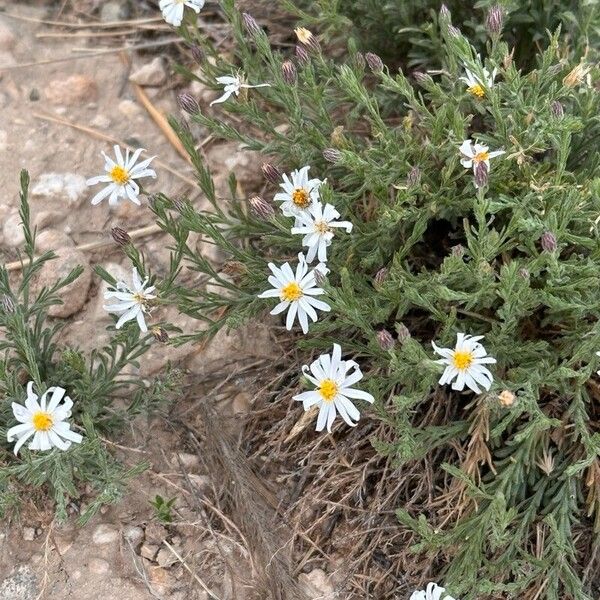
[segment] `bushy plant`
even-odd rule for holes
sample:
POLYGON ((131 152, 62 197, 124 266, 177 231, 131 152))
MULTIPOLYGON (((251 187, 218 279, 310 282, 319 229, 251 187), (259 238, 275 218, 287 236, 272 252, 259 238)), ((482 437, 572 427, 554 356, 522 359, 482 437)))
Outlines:
POLYGON ((69 504, 81 496, 84 487, 91 491, 86 499, 87 508, 78 517, 83 524, 104 504, 117 502, 122 496, 128 481, 147 466, 143 463, 127 469, 106 448, 103 436, 111 436, 130 419, 141 412, 155 407, 166 399, 176 385, 176 372, 169 373, 148 385, 138 377, 128 376, 123 372, 130 366, 139 367, 139 360, 150 346, 153 335, 141 336, 138 327, 127 327, 112 336, 106 346, 95 348, 87 355, 77 348, 60 345, 57 338, 63 323, 47 317, 50 307, 61 303, 60 290, 77 280, 84 268, 79 266, 49 287, 38 288, 35 282, 42 268, 57 257, 53 251, 36 254, 36 231, 31 227, 28 199, 29 178, 27 172, 21 172, 21 205, 20 212, 25 241, 21 272, 18 282, 12 282, 5 266, 0 267, 0 330, 2 334, 0 368, 0 437, 3 457, 0 462, 0 515, 5 516, 9 510, 17 509, 26 496, 48 494, 54 499, 57 518, 66 519, 69 504), (7 444, 7 431, 18 422, 12 407, 13 403, 23 405, 27 397, 26 386, 29 381, 32 392, 39 397, 51 387, 63 387, 73 403, 69 420, 73 430, 83 437, 81 443, 73 443, 66 452, 56 448, 46 452, 28 451, 28 443, 22 446, 16 458, 12 451, 15 443, 7 444), (124 405, 114 401, 119 397, 128 398, 124 405))
MULTIPOLYGON (((454 596, 464 599, 502 598, 591 599, 598 594, 589 567, 600 529, 600 421, 598 380, 600 261, 598 226, 600 180, 598 71, 591 50, 581 63, 578 44, 556 32, 536 39, 523 30, 514 41, 517 52, 529 54, 530 70, 518 69, 508 44, 497 34, 487 40, 484 53, 454 27, 446 11, 430 27, 444 51, 434 72, 410 79, 401 71, 390 71, 377 56, 360 54, 351 36, 345 52, 330 51, 321 37, 322 51, 306 32, 296 61, 285 47, 275 49, 255 21, 238 13, 232 0, 224 0, 223 9, 236 41, 234 62, 219 55, 192 25, 180 31, 204 50, 203 81, 221 95, 216 77, 239 74, 251 85, 268 82, 271 87, 239 90, 225 102, 201 110, 193 98, 182 99, 192 121, 265 156, 283 172, 311 165, 310 175, 325 181, 319 194, 355 226, 351 234, 337 233, 328 251, 329 274, 322 284, 330 307, 297 343, 308 359, 310 350, 329 351, 334 341, 359 361, 376 404, 365 416, 388 421, 398 434, 394 443, 372 442, 400 463, 426 458, 437 466, 430 492, 445 509, 423 515, 399 506, 399 523, 413 532, 414 550, 447 567, 439 576, 454 596), (485 348, 494 359, 492 389, 456 391, 439 383, 442 369, 430 343, 451 347, 460 333, 485 336, 485 348), (506 153, 486 163, 487 150, 478 149, 473 171, 462 166, 460 148, 469 139, 506 153), (481 84, 479 90, 461 80, 467 68, 481 84), (545 48, 533 53, 533 41, 545 48)), ((229 198, 220 198, 187 124, 173 122, 197 170, 198 182, 213 209, 201 212, 185 200, 156 196, 152 205, 160 226, 173 237, 172 275, 162 292, 184 312, 207 322, 202 331, 179 337, 180 342, 214 334, 222 327, 236 327, 275 305, 257 296, 269 287, 267 263, 296 262, 302 238, 289 232, 294 223, 270 198, 278 191, 273 164, 265 169, 272 183, 260 199, 239 198, 233 172, 229 198), (199 232, 227 254, 227 262, 219 269, 185 243, 191 232, 199 232), (178 282, 177 273, 184 266, 204 275, 200 286, 189 289, 178 282)), ((328 3, 335 22, 342 22, 344 12, 379 8, 382 3, 333 3, 328 3)), ((525 3, 550 10, 556 2, 525 3)), ((592 3, 575 3, 583 10, 593 10, 592 3)), ((382 11, 393 22, 396 12, 382 11)))

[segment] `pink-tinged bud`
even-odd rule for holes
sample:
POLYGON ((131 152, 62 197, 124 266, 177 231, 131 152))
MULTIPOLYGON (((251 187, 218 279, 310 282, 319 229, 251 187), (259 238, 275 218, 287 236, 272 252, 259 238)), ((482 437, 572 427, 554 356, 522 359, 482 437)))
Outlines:
POLYGON ((255 19, 249 14, 244 12, 242 15, 242 19, 246 30, 248 34, 252 36, 256 36, 262 32, 262 30, 255 19))
POLYGON ((190 115, 194 115, 200 113, 200 108, 199 104, 195 98, 191 94, 187 93, 183 93, 178 95, 178 103, 181 108, 190 115))
POLYGON ((439 12, 439 17, 440 21, 448 23, 451 19, 451 14, 448 8, 445 4, 442 4, 442 5, 439 12))
POLYGON ((354 56, 354 62, 357 68, 361 70, 364 70, 366 66, 366 61, 365 57, 361 52, 357 52, 354 56))
POLYGON ((421 180, 421 172, 418 166, 413 166, 407 175, 406 184, 409 189, 418 186, 421 180))
POLYGON ((159 326, 151 327, 151 332, 154 338, 159 342, 164 343, 168 342, 169 338, 168 332, 163 328, 159 326))
POLYGON ((390 332, 384 329, 377 332, 377 340, 380 347, 383 351, 388 351, 392 350, 395 344, 395 341, 390 332))
POLYGON ((502 33, 503 25, 504 13, 503 8, 499 5, 494 5, 489 9, 486 20, 486 28, 491 37, 496 37, 502 33))
POLYGON ((448 25, 448 33, 451 37, 455 38, 459 38, 463 36, 460 29, 452 25, 448 25))
POLYGON ((288 60, 283 62, 281 69, 283 78, 285 82, 289 85, 295 85, 297 78, 297 71, 296 67, 292 61, 288 60))
POLYGON ((374 283, 375 287, 379 287, 383 284, 387 277, 388 273, 388 269, 384 267, 380 269, 379 269, 374 278, 374 283))
POLYGON ((193 59, 199 64, 204 62, 205 56, 203 50, 199 47, 200 46, 194 45, 190 48, 193 59))
POLYGON ((307 65, 310 61, 310 58, 308 53, 305 48, 301 45, 297 44, 295 48, 295 53, 298 60, 299 64, 303 65, 307 65))
POLYGON ((127 245, 132 241, 127 231, 120 227, 116 226, 111 229, 111 235, 113 239, 118 245, 123 246, 127 245))
POLYGON ((457 244, 457 245, 451 247, 451 254, 453 257, 457 257, 459 258, 463 257, 465 252, 465 248, 461 244, 457 244))
POLYGON ((523 267, 519 269, 518 273, 520 277, 526 280, 529 280, 530 276, 530 272, 525 268, 523 267))
POLYGON ((299 44, 303 47, 308 51, 319 52, 321 51, 321 47, 319 42, 315 35, 312 32, 305 28, 296 28, 294 31, 297 37, 299 44))
POLYGON ((322 154, 325 159, 329 162, 334 164, 340 161, 342 155, 340 151, 334 148, 326 148, 322 154))
POLYGON ((278 184, 281 183, 282 175, 281 171, 277 167, 270 163, 263 163, 261 169, 264 177, 268 181, 274 184, 278 184))
POLYGON ((257 217, 261 219, 267 220, 273 217, 275 213, 274 209, 272 205, 259 196, 255 196, 249 200, 250 207, 253 214, 257 217))
POLYGON ((9 295, 5 294, 2 297, 1 305, 2 303, 2 309, 5 314, 13 314, 15 311, 15 304, 11 297, 9 295))
POLYGON ((407 339, 411 338, 411 334, 408 328, 402 323, 396 323, 395 328, 397 334, 398 342, 402 345, 407 339))
POLYGON ((417 83, 422 84, 428 83, 432 81, 431 76, 427 74, 420 71, 415 71, 412 73, 413 77, 417 83))
POLYGON ((474 175, 474 181, 475 187, 480 188, 487 186, 489 178, 489 171, 487 166, 484 161, 480 161, 475 164, 474 175))
POLYGON ((558 119, 562 119, 564 115, 564 110, 563 106, 560 102, 555 100, 551 103, 550 108, 552 114, 554 118, 558 119))
POLYGON ((371 52, 365 53, 365 59, 369 67, 373 73, 377 74, 382 72, 384 68, 383 60, 376 54, 371 52))
POLYGON ((557 248, 557 240, 555 235, 551 231, 547 231, 542 234, 541 239, 541 245, 543 250, 547 252, 554 252, 557 248))

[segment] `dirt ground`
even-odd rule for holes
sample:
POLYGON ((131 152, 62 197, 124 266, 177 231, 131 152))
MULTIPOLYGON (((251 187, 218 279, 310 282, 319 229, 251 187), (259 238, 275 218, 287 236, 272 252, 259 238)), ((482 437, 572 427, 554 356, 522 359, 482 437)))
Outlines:
MULTIPOLYGON (((174 32, 163 23, 156 9, 143 24, 133 24, 128 2, 80 2, 86 8, 98 7, 93 26, 55 26, 49 21, 85 23, 85 15, 69 10, 70 2, 57 3, 0 2, 0 253, 7 264, 15 259, 22 237, 18 225, 18 172, 24 167, 31 173, 31 211, 38 230, 40 249, 53 249, 60 255, 45 275, 49 277, 83 263, 87 271, 75 290, 67 290, 64 306, 55 309, 54 317, 67 320, 61 340, 84 348, 101 344, 109 318, 102 308, 102 284, 90 267, 99 263, 116 277, 127 277, 130 264, 110 237, 110 228, 117 225, 132 233, 154 223, 150 210, 125 202, 112 211, 106 203, 92 207, 85 179, 103 172, 100 151, 111 152, 114 141, 141 147, 159 158, 153 163, 159 177, 148 184, 148 192, 162 191, 172 197, 187 195, 201 206, 190 167, 151 116, 130 78, 134 77, 153 108, 164 114, 181 114, 175 98, 183 83, 173 73, 173 47, 166 45, 135 52, 115 52, 113 48, 175 38, 174 32), (124 19, 122 28, 102 25, 124 19)), ((189 386, 186 402, 167 418, 136 421, 115 453, 128 465, 147 459, 151 466, 145 474, 134 482, 124 501, 103 511, 82 529, 73 522, 85 501, 72 505, 73 521, 61 526, 52 520, 52 510, 32 501, 14 520, 0 524, 0 599, 5 600, 33 600, 37 598, 94 599, 98 598, 186 600, 255 598, 248 555, 239 531, 231 523, 213 532, 210 523, 226 520, 212 500, 213 481, 201 457, 201 444, 194 432, 198 386, 189 386), (166 527, 156 523, 149 501, 157 494, 176 499, 174 524, 166 527), (242 585, 225 572, 231 560, 248 576, 242 585)), ((201 378, 215 365, 228 360, 233 352, 249 361, 271 356, 274 346, 268 330, 257 327, 229 336, 222 334, 203 350, 187 346, 176 349, 159 346, 143 359, 139 376, 157 374, 169 361, 201 378)), ((217 175, 217 185, 224 185, 230 169, 250 188, 256 180, 256 157, 240 152, 236 145, 208 140, 203 151, 217 175)), ((242 374, 220 391, 218 422, 235 437, 237 416, 249 410, 248 382, 242 374)), ((159 277, 169 265, 165 239, 155 232, 137 240, 159 277)), ((172 313, 164 315, 188 332, 198 327, 198 323, 172 313)), ((212 92, 196 87, 191 90, 203 106, 211 99, 212 92)), ((197 249, 218 262, 218 255, 198 238, 197 249)), ((311 597, 325 597, 312 588, 311 597)))

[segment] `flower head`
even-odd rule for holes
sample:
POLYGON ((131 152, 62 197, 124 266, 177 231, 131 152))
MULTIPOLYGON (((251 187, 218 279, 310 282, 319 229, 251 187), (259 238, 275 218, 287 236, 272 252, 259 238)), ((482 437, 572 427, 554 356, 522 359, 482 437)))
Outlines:
POLYGON ((184 13, 184 7, 186 6, 192 9, 198 14, 205 4, 205 0, 160 0, 159 5, 166 22, 176 27, 180 26, 182 22, 184 13))
POLYGON ((411 595, 409 600, 456 600, 449 595, 445 593, 445 588, 441 587, 434 583, 428 583, 425 590, 420 590, 416 591, 411 595))
POLYGON ((362 373, 357 363, 351 360, 345 361, 341 360, 341 346, 334 343, 332 354, 323 354, 309 366, 305 364, 302 368, 303 373, 308 380, 317 387, 314 390, 295 395, 293 400, 302 401, 305 411, 315 405, 319 407, 319 414, 317 420, 316 431, 321 431, 326 427, 329 432, 338 412, 349 426, 355 426, 361 415, 350 399, 358 399, 373 403, 375 399, 371 394, 351 387, 363 377, 362 373))
POLYGON ((334 236, 334 228, 345 228, 348 233, 352 230, 352 223, 345 221, 338 221, 336 220, 340 215, 333 205, 327 203, 324 208, 322 203, 317 201, 312 203, 307 210, 300 214, 297 218, 295 226, 291 230, 291 234, 297 234, 304 235, 302 242, 303 246, 308 247, 306 260, 310 264, 317 255, 320 262, 327 262, 327 248, 331 243, 334 236))
POLYGON ((210 106, 219 103, 225 102, 232 94, 239 95, 241 89, 245 89, 265 87, 270 87, 270 84, 266 83, 263 84, 251 85, 244 83, 242 75, 238 73, 237 75, 225 76, 216 77, 216 81, 224 87, 224 94, 210 103, 210 106))
POLYGON ((86 183, 91 186, 101 183, 108 184, 90 200, 93 205, 99 204, 104 198, 109 197, 109 205, 116 205, 119 198, 127 199, 140 206, 139 196, 140 190, 134 179, 146 177, 156 177, 156 172, 148 167, 155 156, 135 164, 144 149, 138 149, 131 155, 127 149, 124 159, 120 146, 115 144, 114 149, 116 161, 102 152, 105 162, 105 168, 106 174, 88 179, 86 183))
POLYGON ((142 332, 147 332, 147 326, 145 320, 144 314, 148 312, 150 301, 157 297, 153 294, 155 286, 146 287, 148 280, 148 276, 142 281, 135 266, 132 271, 132 277, 133 287, 131 288, 125 283, 121 281, 117 282, 115 289, 109 290, 104 293, 104 297, 106 300, 114 298, 118 301, 114 304, 102 306, 108 313, 116 313, 120 315, 115 327, 119 329, 127 322, 136 318, 139 327, 142 332))
POLYGON ((482 69, 483 78, 478 76, 465 67, 465 75, 459 79, 467 84, 467 91, 477 99, 483 99, 486 95, 486 90, 492 89, 497 72, 496 68, 490 73, 484 66, 482 69))
POLYGON ((310 180, 308 176, 309 166, 304 166, 299 170, 295 170, 289 175, 283 173, 283 183, 279 186, 284 190, 274 195, 274 201, 282 203, 281 208, 283 215, 298 217, 303 214, 308 214, 308 210, 312 204, 319 201, 319 188, 325 182, 315 178, 310 180))
POLYGON ((269 276, 268 281, 274 287, 258 295, 259 298, 267 298, 278 297, 280 301, 270 314, 275 315, 287 310, 286 329, 291 331, 296 315, 305 335, 308 331, 308 316, 315 323, 318 318, 315 309, 322 311, 330 311, 330 305, 314 297, 325 293, 322 288, 316 287, 315 270, 309 270, 304 256, 301 252, 298 256, 299 261, 295 274, 288 263, 284 263, 280 268, 271 263, 268 265, 273 275, 269 276))
POLYGON ((462 391, 466 386, 476 393, 481 393, 480 385, 486 390, 490 389, 493 379, 491 372, 483 365, 496 363, 496 359, 487 355, 485 348, 479 342, 484 336, 474 336, 458 333, 455 349, 439 348, 433 341, 432 343, 435 353, 443 357, 436 363, 447 365, 439 381, 440 385, 449 384, 452 380, 456 379, 452 385, 452 389, 462 391))
POLYGON ((71 414, 72 401, 68 396, 64 396, 65 389, 58 387, 50 387, 40 398, 33 392, 33 383, 31 380, 27 386, 27 398, 24 406, 13 402, 12 407, 14 416, 21 423, 7 430, 7 441, 12 442, 16 437, 17 441, 14 448, 15 456, 23 444, 33 436, 28 446, 32 450, 47 451, 54 447, 64 450, 68 449, 72 442, 81 444, 82 436, 70 429, 70 425, 66 420, 71 414))
MULTIPOLYGON (((476 143, 469 139, 464 141, 459 148, 459 150, 462 156, 461 163, 465 168, 472 168, 475 175, 480 162, 484 164, 486 168, 486 174, 489 173, 490 167, 490 159, 505 154, 505 150, 490 151, 488 146, 482 144, 476 143)), ((478 179, 477 177, 476 186, 478 186, 479 177, 478 179)))

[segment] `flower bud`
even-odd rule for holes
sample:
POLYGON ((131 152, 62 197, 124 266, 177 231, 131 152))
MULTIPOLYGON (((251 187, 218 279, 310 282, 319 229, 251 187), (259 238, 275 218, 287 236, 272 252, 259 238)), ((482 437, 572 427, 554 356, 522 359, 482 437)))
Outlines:
POLYGON ((474 181, 475 187, 480 188, 487 186, 488 182, 488 168, 484 161, 480 161, 476 163, 474 171, 474 181))
POLYGON ((183 93, 178 95, 178 103, 181 108, 190 115, 194 115, 200 113, 200 108, 199 104, 195 98, 189 93, 183 93))
POLYGON ((551 231, 547 231, 542 234, 541 239, 541 245, 543 250, 547 252, 554 252, 557 248, 557 240, 555 235, 551 231))
POLYGON ((329 162, 334 164, 340 161, 342 155, 340 151, 334 148, 326 148, 322 154, 325 159, 329 162))
POLYGON ((519 276, 523 278, 524 279, 529 280, 530 276, 529 270, 523 267, 521 268, 520 268, 518 272, 519 276))
POLYGON ((267 220, 273 217, 275 213, 274 209, 272 205, 259 196, 253 196, 249 201, 250 207, 253 214, 258 218, 267 220))
POLYGON ((564 115, 564 110, 563 105, 558 101, 556 100, 551 103, 550 108, 552 116, 557 119, 562 119, 564 115))
POLYGON ((442 4, 439 13, 439 19, 444 22, 449 23, 451 19, 451 14, 448 8, 445 4, 442 4))
POLYGON ((11 314, 15 312, 15 305, 13 300, 9 295, 5 294, 2 297, 1 305, 2 303, 2 309, 5 314, 11 314))
POLYGON ((296 45, 295 49, 295 53, 298 60, 299 64, 303 65, 307 65, 310 61, 310 59, 309 55, 304 47, 300 45, 296 45))
POLYGON ((464 246, 460 244, 451 247, 451 256, 460 258, 464 256, 465 250, 464 246))
POLYGON ((412 188, 418 186, 420 182, 421 178, 421 172, 418 166, 413 166, 409 172, 407 176, 406 182, 407 188, 412 188))
POLYGON ((498 395, 498 399, 501 405, 505 407, 509 407, 513 405, 515 401, 515 396, 510 390, 504 390, 498 395))
POLYGON ((203 50, 198 46, 194 44, 191 48, 191 53, 194 60, 198 63, 203 63, 205 58, 203 50))
POLYGON ((163 328, 159 326, 151 327, 151 332, 153 336, 158 342, 165 343, 169 340, 169 336, 167 331, 163 328))
POLYGON ((296 67, 292 61, 287 60, 283 62, 281 69, 283 78, 285 82, 289 85, 293 85, 296 83, 297 75, 297 71, 296 67))
POLYGON ((356 67, 361 71, 365 69, 366 65, 366 61, 365 57, 361 52, 357 52, 354 56, 354 62, 356 67))
POLYGON ((278 168, 270 163, 263 163, 261 168, 263 175, 267 181, 272 182, 270 183, 276 184, 280 183, 282 178, 282 174, 278 168))
POLYGON ((305 28, 296 28, 294 31, 296 35, 301 46, 305 48, 308 51, 321 52, 321 47, 316 37, 312 32, 305 28))
POLYGON ((489 10, 487 14, 486 23, 486 28, 491 37, 496 37, 502 33, 503 25, 504 13, 503 8, 499 5, 493 5, 489 10))
POLYGON ((383 284, 387 277, 388 273, 388 269, 384 267, 380 269, 379 269, 374 278, 374 286, 379 287, 383 284))
POLYGON ((416 82, 420 84, 423 84, 431 82, 431 76, 423 72, 419 71, 414 71, 412 74, 416 82))
POLYGON ((127 231, 120 227, 116 226, 111 229, 111 235, 113 239, 118 245, 123 246, 127 245, 132 241, 127 231))
POLYGON ((256 36, 262 32, 262 30, 255 19, 249 14, 244 12, 242 14, 242 18, 246 32, 252 36, 256 36))
POLYGON ((448 25, 448 33, 451 37, 455 38, 459 38, 463 36, 460 29, 452 25, 448 25))
POLYGON ((573 68, 563 79, 563 84, 567 87, 571 88, 575 87, 583 82, 586 77, 591 69, 591 66, 583 63, 580 63, 573 68))
POLYGON ((410 331, 404 324, 400 322, 401 323, 396 323, 395 328, 397 335, 399 344, 402 344, 411 337, 410 331))
POLYGON ((388 351, 392 350, 395 344, 395 341, 390 332, 385 329, 381 329, 377 334, 377 340, 380 347, 383 351, 388 351))
POLYGON ((381 58, 376 54, 371 52, 365 53, 365 59, 369 67, 373 73, 380 73, 384 70, 384 65, 381 58))

